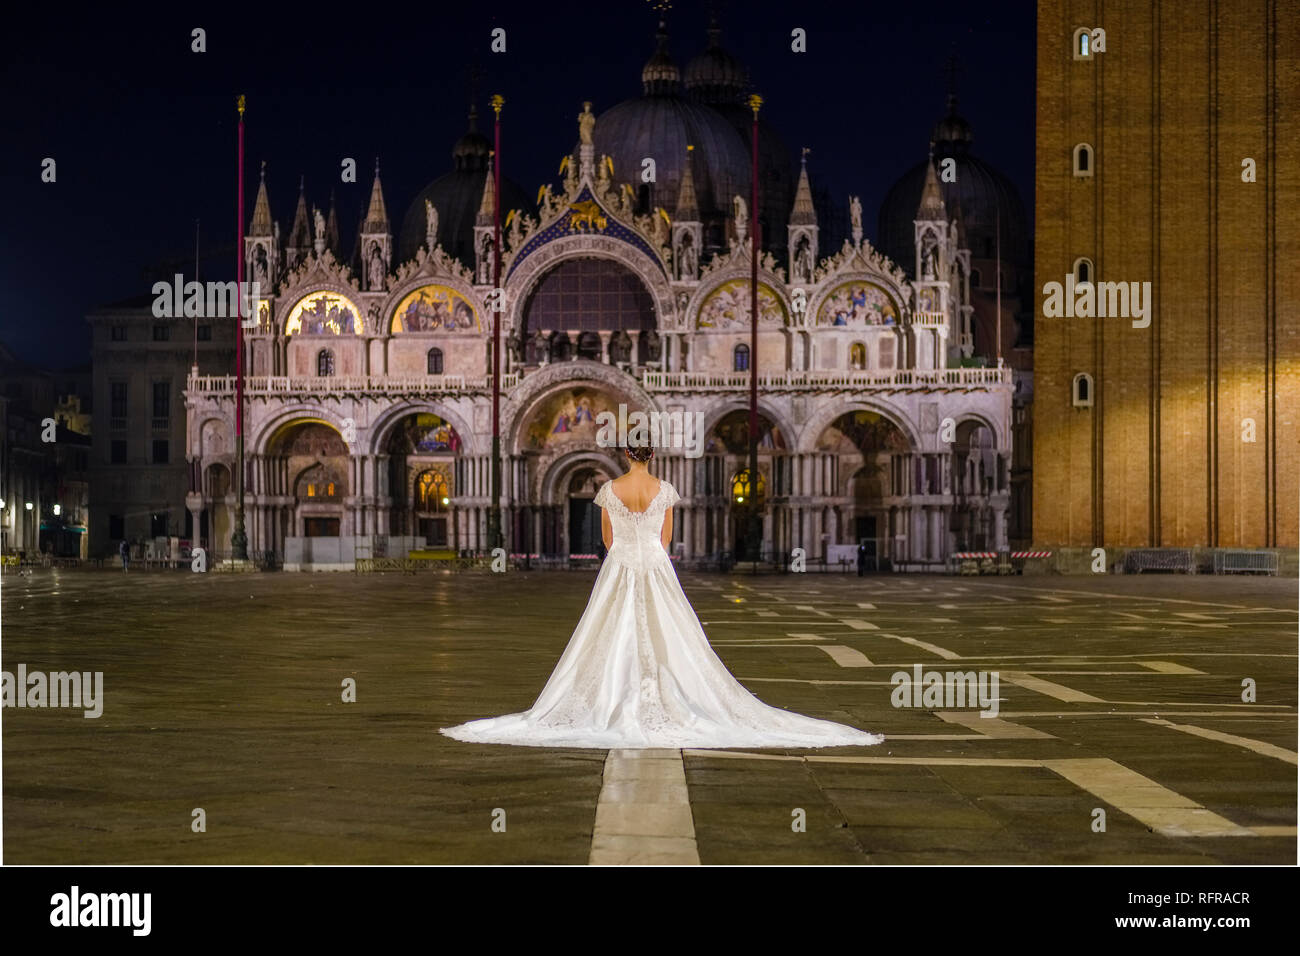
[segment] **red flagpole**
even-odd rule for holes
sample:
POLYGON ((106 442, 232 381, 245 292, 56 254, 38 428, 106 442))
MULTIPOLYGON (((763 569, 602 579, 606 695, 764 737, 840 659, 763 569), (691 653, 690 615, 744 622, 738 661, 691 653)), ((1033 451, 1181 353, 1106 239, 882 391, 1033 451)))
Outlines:
POLYGON ((489 513, 489 541, 492 548, 503 547, 500 500, 501 486, 500 412, 500 325, 503 303, 496 298, 502 296, 501 281, 501 132, 500 117, 505 98, 498 94, 491 99, 495 115, 494 128, 494 166, 493 170, 494 218, 494 273, 492 369, 493 387, 491 485, 492 504, 489 513))
POLYGON ((751 334, 749 362, 750 372, 749 443, 749 485, 748 490, 750 519, 748 530, 750 558, 756 565, 761 547, 761 537, 758 458, 757 452, 759 439, 757 373, 758 341, 758 267, 760 218, 758 204, 758 113, 763 100, 756 94, 749 96, 749 104, 753 112, 751 158, 751 334))
POLYGON ((239 115, 238 135, 237 236, 236 242, 237 264, 236 379, 235 429, 238 465, 236 515, 235 528, 231 538, 233 560, 245 562, 248 558, 244 509, 245 475, 243 433, 243 353, 244 265, 243 248, 244 226, 244 125, 245 97, 241 94, 236 102, 239 115))

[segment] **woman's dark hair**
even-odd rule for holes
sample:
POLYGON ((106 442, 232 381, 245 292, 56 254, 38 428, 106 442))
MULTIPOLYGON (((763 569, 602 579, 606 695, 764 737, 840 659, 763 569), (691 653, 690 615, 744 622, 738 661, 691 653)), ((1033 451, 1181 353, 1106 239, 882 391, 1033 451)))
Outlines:
POLYGON ((653 459, 654 453, 654 447, 647 442, 645 445, 632 445, 626 446, 624 450, 632 460, 642 463, 646 463, 653 459))

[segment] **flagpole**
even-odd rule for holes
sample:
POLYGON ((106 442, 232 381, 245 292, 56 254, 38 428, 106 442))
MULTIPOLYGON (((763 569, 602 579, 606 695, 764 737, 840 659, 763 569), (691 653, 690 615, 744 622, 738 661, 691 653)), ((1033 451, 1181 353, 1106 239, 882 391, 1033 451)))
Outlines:
POLYGON ((248 561, 248 554, 244 504, 245 486, 244 440, 243 431, 244 410, 243 351, 244 268, 243 247, 244 225, 244 145, 245 129, 244 124, 245 96, 241 94, 236 102, 239 115, 238 131, 237 237, 236 242, 237 266, 236 380, 235 425, 237 460, 237 494, 235 527, 231 540, 233 561, 248 561))
POLYGON ((750 556, 756 571, 761 545, 761 518, 759 512, 760 500, 758 495, 759 479, 757 450, 759 437, 757 387, 758 341, 758 266, 760 217, 758 207, 758 114, 763 100, 756 94, 752 94, 748 101, 753 113, 751 155, 751 317, 749 365, 750 371, 749 444, 748 468, 749 476, 749 519, 747 531, 750 556))
POLYGON ((494 166, 493 170, 494 240, 493 247, 494 269, 492 372, 493 387, 492 414, 491 505, 489 511, 488 535, 490 547, 494 549, 503 546, 501 501, 500 391, 501 387, 500 330, 503 303, 499 300, 503 293, 501 289, 501 112, 505 99, 499 93, 491 98, 494 111, 494 166))
POLYGON ((996 352, 998 367, 1002 368, 1002 338, 1001 333, 1002 323, 1001 300, 1001 269, 1000 246, 1000 207, 997 207, 995 213, 996 253, 997 265, 996 288, 996 352))

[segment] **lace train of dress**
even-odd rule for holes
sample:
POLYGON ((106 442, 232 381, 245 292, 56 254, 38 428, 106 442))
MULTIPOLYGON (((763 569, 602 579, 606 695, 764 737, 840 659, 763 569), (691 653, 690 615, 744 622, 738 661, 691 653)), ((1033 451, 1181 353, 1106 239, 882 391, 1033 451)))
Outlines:
POLYGON ((661 481, 658 493, 644 512, 630 512, 606 482, 595 501, 609 513, 615 540, 598 574, 587 606, 559 662, 530 710, 440 729, 440 733, 461 741, 543 747, 608 749, 770 747, 807 748, 880 744, 885 738, 841 724, 801 715, 764 704, 742 686, 714 653, 659 538, 665 512, 679 497, 668 481, 661 481))

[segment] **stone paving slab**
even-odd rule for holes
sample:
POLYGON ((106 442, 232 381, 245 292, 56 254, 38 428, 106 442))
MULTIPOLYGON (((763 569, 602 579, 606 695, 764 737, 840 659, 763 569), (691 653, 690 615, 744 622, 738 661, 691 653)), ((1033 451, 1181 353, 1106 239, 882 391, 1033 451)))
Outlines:
POLYGON ((1167 576, 991 579, 683 575, 721 659, 766 703, 887 734, 881 747, 742 751, 604 751, 471 745, 440 736, 437 727, 530 707, 561 654, 588 597, 595 572, 434 575, 208 575, 37 570, 34 575, 0 580, 0 637, 4 669, 104 671, 105 713, 89 721, 75 710, 7 709, 4 714, 4 859, 11 863, 316 863, 661 864, 1294 863, 1296 856, 1296 620, 1294 581, 1167 576), (891 677, 918 664, 930 671, 997 671, 1001 676, 997 720, 981 720, 975 707, 893 707, 891 677), (191 811, 207 813, 207 832, 191 832, 191 811), (1256 703, 1242 701, 1242 678, 1255 681, 1256 703), (348 678, 356 682, 355 704, 340 697, 348 678), (1107 812, 1104 833, 1091 826, 1097 808, 1107 812))

